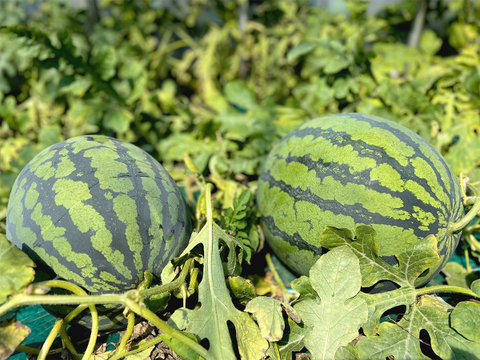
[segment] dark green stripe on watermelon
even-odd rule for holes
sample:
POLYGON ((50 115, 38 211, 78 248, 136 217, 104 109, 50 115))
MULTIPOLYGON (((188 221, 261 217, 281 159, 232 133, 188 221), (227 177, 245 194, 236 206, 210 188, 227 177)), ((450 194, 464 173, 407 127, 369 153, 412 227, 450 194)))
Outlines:
POLYGON ((187 244, 191 231, 191 222, 185 202, 176 184, 163 167, 147 153, 133 145, 103 136, 84 136, 70 139, 44 150, 24 168, 17 179, 10 196, 7 217, 7 237, 18 246, 37 259, 51 267, 57 275, 77 283, 92 293, 124 291, 135 287, 143 277, 143 270, 149 270, 158 276, 171 258, 179 254, 187 244))
POLYGON ((460 186, 456 177, 441 155, 426 141, 417 134, 394 122, 377 117, 358 114, 339 114, 312 120, 283 137, 269 155, 260 178, 257 193, 257 204, 261 212, 264 231, 273 249, 292 269, 306 275, 311 265, 324 251, 320 245, 320 235, 326 225, 355 230, 356 225, 364 224, 373 226, 377 233, 379 254, 385 257, 395 255, 432 233, 437 237, 442 263, 437 269, 437 273, 451 256, 458 242, 460 234, 447 235, 448 223, 458 220, 463 214, 460 186))

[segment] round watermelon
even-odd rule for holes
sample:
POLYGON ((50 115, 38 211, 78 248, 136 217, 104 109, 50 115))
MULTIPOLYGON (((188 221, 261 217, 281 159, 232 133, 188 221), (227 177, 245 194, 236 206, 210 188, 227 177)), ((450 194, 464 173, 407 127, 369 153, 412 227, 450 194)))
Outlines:
MULTIPOLYGON (((39 266, 43 265, 58 277, 76 283, 92 294, 120 292, 135 288, 142 280, 145 269, 160 277, 162 270, 173 257, 178 256, 187 244, 192 230, 190 216, 181 192, 169 174, 153 157, 134 145, 109 137, 96 135, 75 137, 54 145, 42 151, 24 168, 17 178, 10 195, 7 213, 7 238, 28 254, 39 266)), ((113 328, 115 322, 123 319, 114 308, 109 310, 110 320, 104 316, 101 328, 113 328)))
POLYGON ((359 114, 338 114, 311 120, 282 138, 269 154, 259 180, 256 198, 266 239, 279 258, 296 273, 307 275, 310 268, 324 251, 320 244, 321 232, 328 226, 350 229, 354 233, 355 227, 362 224, 372 226, 377 234, 379 255, 392 265, 397 263, 394 256, 403 250, 411 248, 420 240, 431 234, 436 235, 441 262, 418 279, 415 286, 421 286, 437 274, 450 258, 459 241, 460 233, 448 234, 447 229, 449 223, 457 221, 464 213, 459 182, 447 163, 434 147, 416 133, 394 122, 378 117, 359 114))

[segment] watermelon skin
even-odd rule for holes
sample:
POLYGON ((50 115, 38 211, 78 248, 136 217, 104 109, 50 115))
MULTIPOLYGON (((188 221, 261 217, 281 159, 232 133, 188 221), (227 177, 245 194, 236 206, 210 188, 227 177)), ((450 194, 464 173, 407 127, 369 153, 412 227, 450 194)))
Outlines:
POLYGON ((46 265, 59 277, 76 283, 92 294, 123 292, 138 286, 146 269, 158 276, 170 260, 179 254, 187 245, 192 229, 188 208, 178 187, 166 170, 153 157, 134 145, 104 136, 95 135, 75 137, 49 147, 36 156, 20 173, 12 189, 7 210, 7 238, 28 254, 38 263, 46 265))
POLYGON ((441 261, 438 266, 423 274, 416 282, 416 286, 423 285, 436 275, 450 258, 458 243, 461 233, 447 234, 447 225, 461 218, 464 212, 459 181, 442 156, 426 141, 419 135, 397 123, 378 117, 359 114, 338 114, 315 119, 305 123, 299 128, 284 136, 269 154, 260 177, 256 194, 257 205, 261 214, 261 222, 267 241, 277 255, 286 265, 299 274, 307 275, 310 268, 324 251, 320 244, 321 233, 326 226, 349 229, 354 232, 356 226, 362 224, 371 226, 376 230, 379 254, 384 260, 393 265, 397 263, 394 255, 412 246, 430 234, 436 235, 441 261))

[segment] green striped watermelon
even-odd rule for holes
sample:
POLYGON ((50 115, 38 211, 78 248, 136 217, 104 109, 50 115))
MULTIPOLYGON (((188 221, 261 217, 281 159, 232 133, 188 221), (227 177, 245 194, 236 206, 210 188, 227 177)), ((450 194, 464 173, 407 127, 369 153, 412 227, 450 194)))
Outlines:
MULTIPOLYGON (((59 277, 80 285, 92 294, 112 292, 122 292, 134 288, 141 282, 145 269, 158 276, 166 264, 186 247, 191 233, 191 222, 187 206, 179 189, 167 171, 151 156, 136 146, 109 137, 96 135, 75 137, 49 147, 36 156, 20 173, 13 187, 9 200, 7 215, 7 238, 27 253, 39 264, 44 264, 59 277)), ((112 327, 110 323, 104 319, 103 328, 112 327)))
POLYGON ((451 256, 459 241, 460 233, 450 234, 446 231, 448 224, 456 221, 464 215, 459 181, 442 156, 422 137, 397 123, 378 117, 359 114, 339 114, 311 120, 282 138, 269 155, 259 180, 256 196, 263 229, 267 240, 279 258, 297 273, 307 275, 311 266, 325 250, 320 245, 320 236, 326 225, 355 231, 355 227, 361 224, 372 226, 377 234, 379 255, 391 264, 396 264, 395 254, 412 246, 431 233, 436 236, 442 261, 437 267, 422 275, 416 282, 417 287, 423 285, 439 272, 451 256))

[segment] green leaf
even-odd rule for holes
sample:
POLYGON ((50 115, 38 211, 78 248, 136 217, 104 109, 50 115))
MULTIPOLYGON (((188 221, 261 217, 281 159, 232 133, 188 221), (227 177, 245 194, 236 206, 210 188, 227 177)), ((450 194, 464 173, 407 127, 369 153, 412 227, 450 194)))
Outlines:
POLYGON ((335 355, 335 359, 338 360, 359 360, 360 358, 358 353, 355 347, 352 342, 347 345, 348 346, 343 346, 338 349, 335 355))
MULTIPOLYGON (((383 322, 378 326, 377 336, 368 336, 362 339, 357 343, 356 347, 361 358, 368 359, 384 359, 389 356, 394 356, 395 359, 415 360, 420 359, 431 359, 422 353, 419 340, 421 329, 425 330, 429 333, 432 349, 441 359, 475 359, 475 354, 480 353, 480 342, 469 340, 450 327, 450 316, 452 307, 439 297, 427 295, 422 297, 406 313, 399 322, 383 322)), ((462 318, 467 313, 460 313, 462 318)))
MULTIPOLYGON (((306 328, 302 325, 304 324, 299 325, 289 318, 286 324, 286 326, 283 334, 283 338, 279 341, 277 343, 280 355, 280 360, 291 360, 293 357, 293 352, 299 351, 304 348, 304 342, 305 332, 306 328)), ((269 355, 271 359, 277 359, 273 346, 270 346, 267 355, 269 355)))
POLYGON ((228 288, 232 294, 242 305, 246 305, 248 302, 257 297, 253 283, 249 280, 237 275, 229 276, 226 283, 228 288))
MULTIPOLYGON (((175 353, 185 360, 199 360, 199 355, 193 350, 188 346, 187 346, 182 342, 174 338, 167 335, 168 334, 163 334, 163 340, 171 349, 175 351, 175 353)), ((191 334, 184 334, 191 338, 196 341, 196 337, 191 334)))
POLYGON ((305 345, 315 359, 333 359, 338 348, 347 344, 358 336, 358 329, 367 319, 368 311, 366 302, 360 298, 356 297, 361 287, 361 278, 359 262, 352 250, 345 246, 334 249, 319 258, 310 271, 310 280, 313 288, 321 300, 306 299, 295 304, 295 308, 304 322, 307 329, 305 337, 305 345))
POLYGON ((438 37, 434 31, 430 29, 426 29, 422 34, 420 40, 419 47, 422 52, 427 55, 435 55, 438 51, 442 45, 443 41, 438 37))
POLYGON ((282 314, 282 307, 280 301, 271 297, 259 296, 249 302, 243 311, 253 314, 256 319, 259 326, 262 337, 271 342, 276 342, 282 339, 285 326, 284 320, 282 314))
POLYGON ((412 249, 407 249, 400 253, 396 256, 399 263, 399 267, 393 267, 381 259, 378 255, 376 233, 372 227, 361 225, 356 228, 356 241, 351 231, 347 229, 340 229, 332 227, 328 227, 322 232, 321 239, 321 245, 330 249, 340 246, 346 245, 351 248, 358 258, 360 262, 360 268, 362 275, 362 287, 368 287, 372 286, 381 280, 389 280, 394 282, 403 287, 413 287, 416 279, 426 270, 436 265, 440 260, 437 250, 435 237, 430 236, 419 242, 412 249))
POLYGON ((101 76, 102 80, 109 80, 114 76, 116 71, 115 68, 117 62, 117 58, 115 49, 111 46, 103 46, 100 47, 96 56, 95 62, 95 66, 98 73, 101 76))
POLYGON ((15 350, 30 333, 31 329, 24 325, 19 322, 20 321, 10 320, 5 320, 0 323, 0 359, 8 359, 10 355, 14 353, 15 350))
POLYGON ((4 303, 9 295, 24 288, 34 280, 34 272, 33 268, 35 265, 32 260, 12 243, 2 234, 0 234, 0 304, 4 303))
POLYGON ((213 222, 210 196, 210 184, 205 196, 207 203, 207 223, 202 229, 191 241, 182 254, 186 254, 197 245, 202 244, 204 253, 204 263, 203 276, 198 289, 198 294, 200 306, 199 310, 191 310, 184 308, 177 309, 169 320, 169 324, 179 329, 183 329, 195 335, 199 341, 207 338, 210 345, 208 352, 213 359, 237 359, 229 333, 228 322, 232 323, 235 328, 239 353, 242 359, 260 359, 265 356, 268 346, 267 341, 261 337, 259 328, 247 313, 237 310, 233 303, 226 285, 222 262, 219 251, 219 241, 224 242, 229 248, 229 263, 233 266, 232 262, 236 262, 235 247, 240 246, 217 225, 213 222))
POLYGON ((233 104, 243 109, 249 110, 258 107, 255 91, 251 90, 246 83, 240 80, 234 80, 227 83, 224 88, 225 94, 228 100, 233 104))
POLYGON ((462 287, 468 289, 470 288, 470 284, 478 278, 474 273, 470 273, 458 263, 451 261, 446 264, 442 271, 446 277, 447 284, 453 286, 457 286, 462 287))
POLYGON ((42 128, 38 134, 38 139, 42 146, 44 148, 48 147, 52 145, 60 142, 64 140, 61 134, 61 130, 59 125, 57 124, 53 124, 55 125, 48 126, 44 128, 42 128))
POLYGON ((104 116, 103 123, 104 127, 114 131, 120 134, 125 133, 129 128, 130 124, 134 117, 132 113, 126 109, 120 108, 111 109, 106 112, 104 116))
POLYGON ((316 299, 318 295, 315 291, 312 286, 309 278, 305 276, 301 276, 291 282, 291 288, 295 291, 299 293, 301 298, 307 298, 316 299))
POLYGON ((301 56, 307 54, 317 47, 318 46, 314 44, 309 42, 302 42, 288 52, 287 57, 287 61, 290 62, 297 59, 301 56))
POLYGON ((475 280, 471 285, 471 289, 475 294, 480 295, 480 278, 479 280, 475 280))
POLYGON ((455 330, 468 339, 476 342, 480 342, 480 304, 469 301, 460 302, 455 308, 451 314, 451 325, 455 330))

